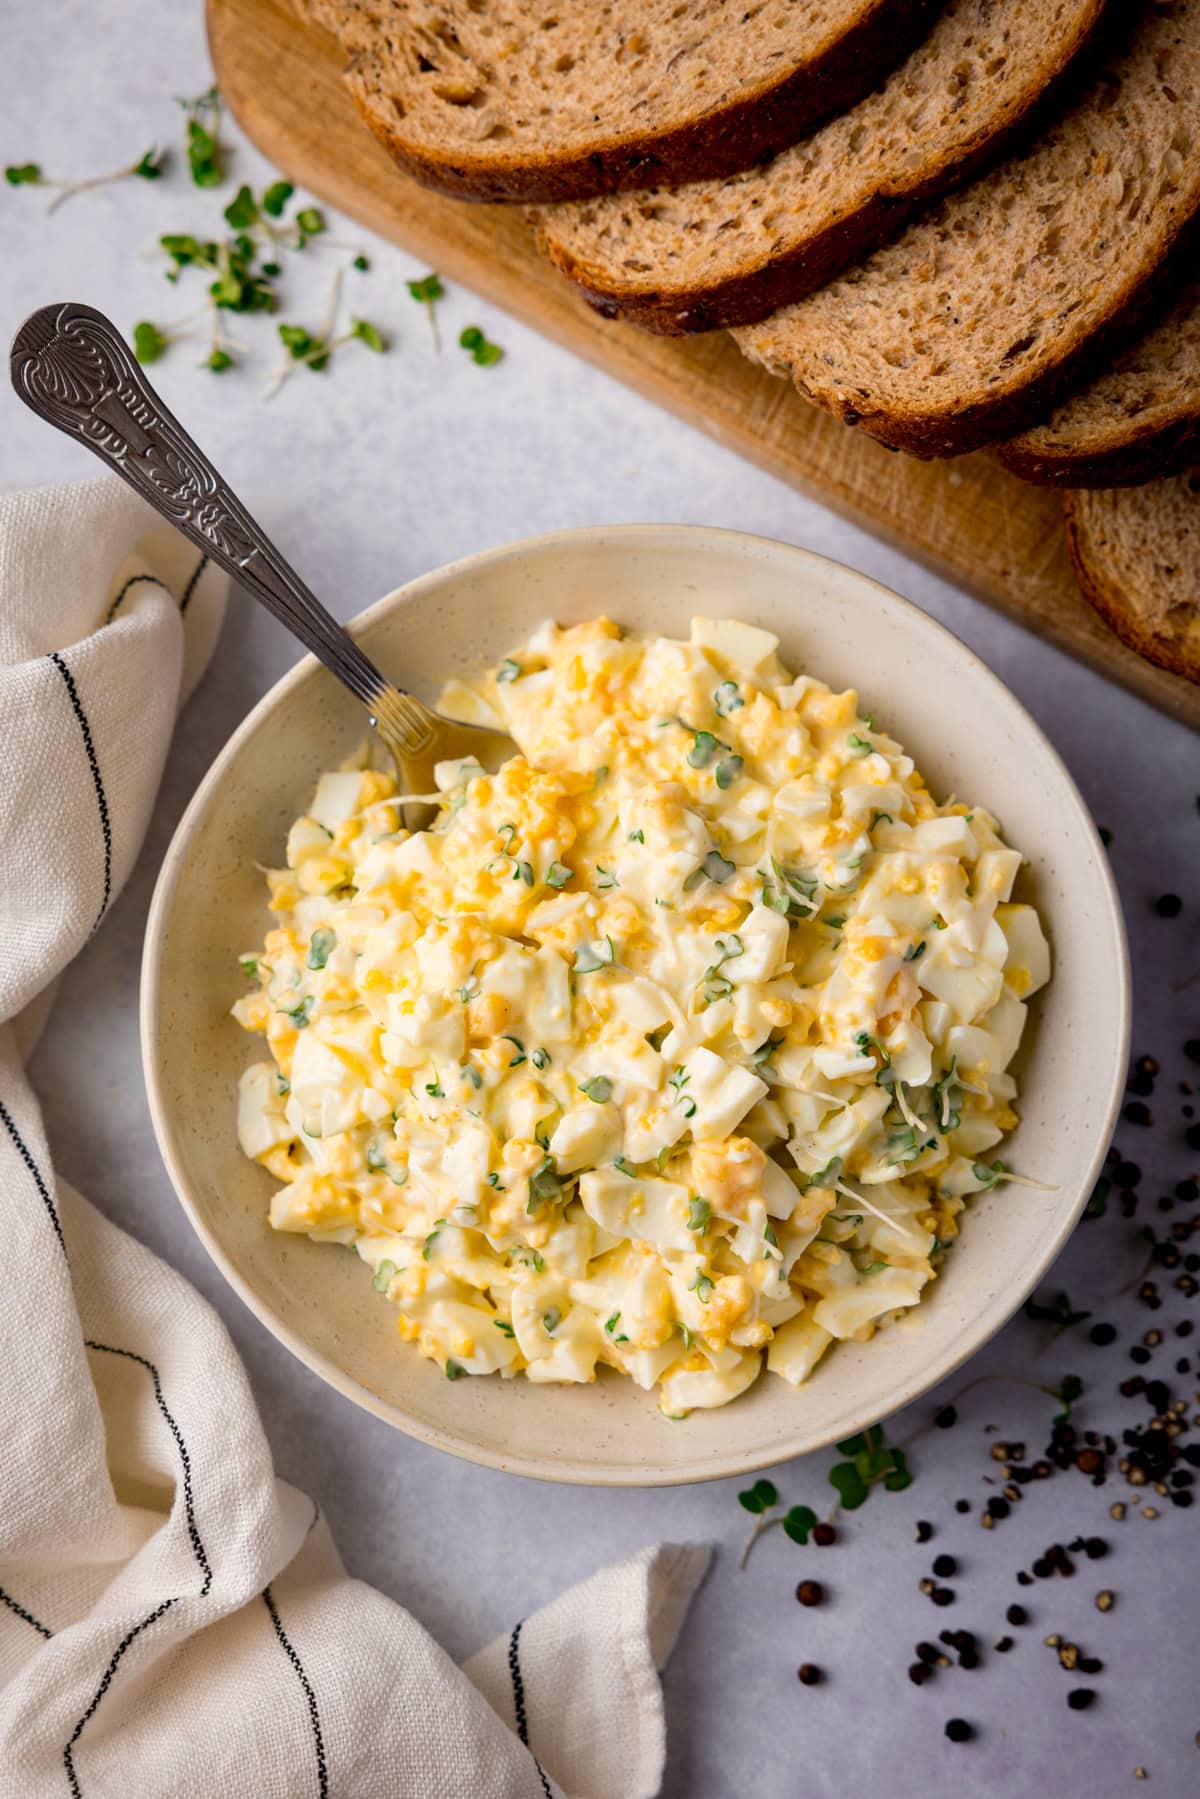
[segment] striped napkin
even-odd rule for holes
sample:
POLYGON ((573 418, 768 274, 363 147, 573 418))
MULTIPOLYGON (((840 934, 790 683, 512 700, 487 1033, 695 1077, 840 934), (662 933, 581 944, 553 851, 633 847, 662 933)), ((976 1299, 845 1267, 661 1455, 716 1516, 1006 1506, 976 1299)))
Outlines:
POLYGON ((39 1108, 22 1070, 62 970, 102 922, 138 856, 180 703, 202 674, 220 625, 225 581, 119 483, 103 481, 0 497, 0 1204, 2 1420, 0 1467, 0 1795, 8 1799, 67 1793, 87 1799, 346 1796, 397 1799, 639 1799, 659 1791, 666 1754, 660 1674, 709 1557, 705 1548, 656 1546, 593 1576, 458 1668, 403 1608, 346 1574, 317 1505, 277 1478, 242 1367, 220 1320, 192 1288, 54 1175, 39 1108))

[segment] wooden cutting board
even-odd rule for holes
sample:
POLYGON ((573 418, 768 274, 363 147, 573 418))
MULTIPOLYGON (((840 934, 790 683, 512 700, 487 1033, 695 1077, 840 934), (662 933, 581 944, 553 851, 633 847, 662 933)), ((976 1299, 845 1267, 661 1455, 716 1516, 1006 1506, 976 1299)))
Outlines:
POLYGON ((214 67, 223 96, 247 134, 288 178, 410 251, 444 276, 470 287, 798 489, 816 498, 1176 717, 1200 729, 1200 689, 1141 660, 1123 647, 1081 598, 1069 567, 1056 496, 1019 482, 981 454, 947 463, 921 463, 886 450, 803 402, 788 385, 749 365, 724 332, 684 340, 656 337, 598 317, 536 251, 520 208, 460 203, 425 190, 400 173, 362 121, 339 77, 343 58, 330 37, 304 29, 285 0, 208 0, 208 27, 214 67))

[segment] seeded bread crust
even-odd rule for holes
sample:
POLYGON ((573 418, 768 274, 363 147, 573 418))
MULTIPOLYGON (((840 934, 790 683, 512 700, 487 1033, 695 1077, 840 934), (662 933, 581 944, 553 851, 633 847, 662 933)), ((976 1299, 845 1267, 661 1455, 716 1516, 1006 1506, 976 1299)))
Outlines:
POLYGON ((1200 685, 1200 468, 1170 480, 1134 489, 1072 493, 1063 495, 1066 541, 1079 583, 1086 598, 1120 639, 1145 659, 1200 685))
POLYGON ((659 188, 544 209, 533 216, 540 247, 600 313, 662 334, 682 334, 752 323, 819 288, 901 229, 919 207, 972 178, 1011 147, 1015 138, 1053 110, 1105 7, 1102 0, 951 0, 924 40, 876 92, 767 164, 715 184, 695 181, 674 192, 659 188))
POLYGON ((1068 397, 1044 423, 996 448, 1000 460, 1019 477, 1038 484, 1085 488, 1107 488, 1139 484, 1178 475, 1200 459, 1200 280, 1186 288, 1169 312, 1122 354, 1100 378, 1068 397))
POLYGON ((585 198, 625 188, 721 177, 772 157, 818 122, 854 104, 902 59, 927 23, 937 0, 648 0, 560 0, 556 9, 521 0, 294 0, 302 17, 333 33, 348 56, 346 82, 364 118, 403 169, 425 185, 463 199, 539 203, 585 198), (545 102, 551 84, 565 95, 571 91, 571 52, 549 61, 549 47, 580 39, 592 61, 581 70, 629 62, 611 105, 589 87, 573 114, 545 102), (734 37, 743 74, 720 93, 697 78, 707 44, 727 52, 734 37), (749 33, 761 36, 761 55, 748 55, 749 33))
POLYGON ((1139 8, 1133 39, 1071 110, 1031 150, 938 205, 867 262, 797 304, 733 335, 751 359, 792 380, 807 398, 892 447, 926 458, 958 455, 1026 430, 1121 348, 1152 309, 1172 250, 1184 258, 1195 251, 1194 224, 1200 205, 1200 0, 1151 0, 1139 8))

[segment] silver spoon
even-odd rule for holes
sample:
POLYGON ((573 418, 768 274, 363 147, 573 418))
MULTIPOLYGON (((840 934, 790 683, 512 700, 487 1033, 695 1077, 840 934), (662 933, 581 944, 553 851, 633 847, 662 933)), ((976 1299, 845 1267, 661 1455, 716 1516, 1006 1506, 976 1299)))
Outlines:
POLYGON ((502 733, 449 720, 390 682, 309 590, 153 390, 116 327, 103 314, 81 303, 67 302, 41 308, 26 319, 15 336, 10 354, 12 381, 17 393, 34 412, 87 447, 297 636, 366 707, 378 736, 395 763, 402 790, 413 795, 432 792, 434 763, 461 758, 493 763, 514 753, 513 741, 502 733))

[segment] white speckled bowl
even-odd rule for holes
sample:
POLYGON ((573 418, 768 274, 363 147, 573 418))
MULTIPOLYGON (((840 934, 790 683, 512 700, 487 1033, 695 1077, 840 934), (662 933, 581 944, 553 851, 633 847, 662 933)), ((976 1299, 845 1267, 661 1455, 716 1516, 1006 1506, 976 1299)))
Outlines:
POLYGON ((867 578, 804 550, 735 533, 681 526, 632 526, 566 532, 492 550, 421 578, 363 613, 354 632, 386 670, 431 699, 445 678, 496 661, 547 615, 567 623, 605 612, 631 628, 685 637, 692 613, 738 617, 777 632, 787 664, 862 693, 866 708, 909 749, 937 796, 953 793, 988 806, 1029 862, 1017 889, 1040 907, 1055 957, 1053 982, 1034 1002, 1019 1065, 1022 1123, 1004 1156, 1053 1186, 1053 1192, 1007 1187, 970 1202, 962 1239, 927 1300, 868 1344, 835 1346, 801 1391, 768 1374, 730 1406, 676 1423, 662 1418, 652 1396, 605 1370, 594 1385, 537 1387, 519 1379, 448 1380, 397 1337, 394 1309, 373 1291, 369 1270, 354 1254, 268 1229, 271 1177, 241 1157, 234 1130, 237 1075, 261 1050, 228 1016, 242 990, 236 954, 259 941, 269 921, 259 864, 279 863, 285 834, 321 770, 335 766, 364 735, 361 708, 312 658, 303 659, 258 705, 218 757, 180 824, 158 880, 145 943, 141 1008, 144 1067, 158 1142, 181 1201, 219 1268, 262 1322, 334 1387, 409 1434, 492 1467, 559 1481, 639 1487, 753 1471, 843 1437, 912 1400, 977 1350, 1010 1316, 1055 1258, 1081 1213, 1110 1137, 1126 1069, 1129 1023, 1127 950, 1114 884, 1093 823, 1058 756, 1018 703, 965 646, 918 610, 867 578))

